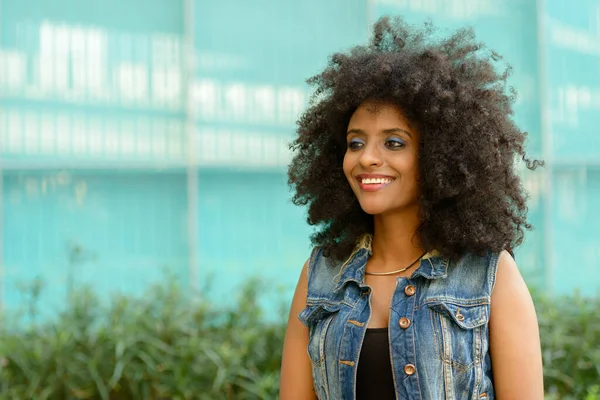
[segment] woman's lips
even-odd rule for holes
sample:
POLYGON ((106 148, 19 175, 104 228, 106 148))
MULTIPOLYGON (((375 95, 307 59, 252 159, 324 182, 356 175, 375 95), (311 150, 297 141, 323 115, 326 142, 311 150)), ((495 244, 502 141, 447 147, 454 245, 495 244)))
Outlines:
POLYGON ((368 192, 374 192, 382 189, 392 183, 396 179, 393 177, 384 175, 366 174, 361 174, 356 177, 357 181, 361 190, 368 192))

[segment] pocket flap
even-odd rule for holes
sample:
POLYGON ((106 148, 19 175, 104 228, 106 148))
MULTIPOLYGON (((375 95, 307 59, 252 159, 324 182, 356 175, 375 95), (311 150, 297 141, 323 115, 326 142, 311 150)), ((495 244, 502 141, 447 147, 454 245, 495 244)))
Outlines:
POLYGON ((471 329, 483 325, 489 321, 489 304, 469 305, 463 305, 446 302, 436 302, 428 304, 429 308, 451 319, 459 326, 464 329, 471 329))
POLYGON ((327 316, 340 310, 340 304, 317 303, 319 304, 308 304, 305 309, 302 310, 298 316, 301 322, 306 326, 308 326, 318 321, 323 319, 327 316))

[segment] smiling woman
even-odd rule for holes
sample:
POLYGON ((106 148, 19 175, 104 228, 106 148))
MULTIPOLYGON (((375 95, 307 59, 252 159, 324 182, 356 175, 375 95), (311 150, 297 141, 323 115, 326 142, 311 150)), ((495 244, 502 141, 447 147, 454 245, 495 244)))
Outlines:
POLYGON ((523 241, 524 230, 530 227, 526 219, 526 197, 513 165, 518 156, 533 170, 539 162, 528 159, 523 148, 525 136, 510 118, 514 96, 505 90, 508 73, 496 72, 498 56, 474 40, 472 30, 461 30, 444 39, 437 39, 431 24, 420 30, 399 20, 381 19, 375 26, 371 44, 333 55, 327 69, 308 81, 316 86, 315 98, 300 120, 289 176, 296 205, 308 205, 308 222, 319 227, 313 238, 314 248, 301 273, 292 304, 282 359, 281 399, 480 399, 543 399, 541 354, 536 316, 529 292, 509 251, 523 241))
POLYGON ((407 120, 400 108, 392 103, 376 103, 371 101, 360 105, 349 120, 347 140, 348 149, 344 157, 343 168, 346 177, 363 211, 372 215, 383 214, 387 211, 404 207, 414 207, 416 212, 418 205, 418 150, 419 138, 418 131, 410 128, 407 120))

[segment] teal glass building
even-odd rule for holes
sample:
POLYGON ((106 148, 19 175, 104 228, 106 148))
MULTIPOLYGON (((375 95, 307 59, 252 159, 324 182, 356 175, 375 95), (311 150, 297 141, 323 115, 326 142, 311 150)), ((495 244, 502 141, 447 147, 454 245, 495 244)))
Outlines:
POLYGON ((163 280, 165 268, 194 293, 227 293, 253 275, 290 293, 311 247, 303 210, 291 205, 286 173, 290 155, 287 145, 294 133, 296 119, 311 95, 304 81, 325 66, 329 54, 366 42, 371 24, 381 15, 400 15, 417 24, 429 19, 445 29, 472 25, 481 40, 500 53, 513 68, 512 83, 519 93, 514 119, 528 134, 528 152, 545 160, 547 167, 522 174, 530 196, 530 219, 535 227, 515 256, 528 283, 551 293, 567 293, 577 288, 587 295, 596 295, 600 288, 600 275, 594 273, 600 258, 600 0, 579 0, 576 7, 561 0, 339 0, 328 1, 256 0, 103 0, 0 0, 0 300, 4 309, 14 309, 22 302, 20 286, 39 276, 45 283, 43 301, 49 311, 61 306, 71 288, 90 283, 99 293, 124 292, 138 295, 151 283, 163 280))

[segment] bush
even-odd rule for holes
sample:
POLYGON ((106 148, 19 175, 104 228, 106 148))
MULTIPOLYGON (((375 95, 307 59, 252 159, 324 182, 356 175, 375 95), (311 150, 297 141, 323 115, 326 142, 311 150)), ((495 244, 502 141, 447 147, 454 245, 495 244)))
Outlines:
POLYGON ((14 331, 3 330, 0 340, 0 354, 3 358, 1 399, 95 399, 126 400, 145 399, 268 399, 277 397, 284 327, 280 318, 275 322, 264 319, 257 301, 256 285, 250 283, 241 294, 239 304, 226 308, 216 307, 204 301, 191 305, 175 284, 152 288, 141 300, 117 296, 108 307, 102 307, 91 290, 79 290, 74 295, 69 309, 52 322, 14 331))
POLYGON ((600 399, 600 312, 600 298, 592 299, 575 294, 574 296, 551 297, 543 295, 535 295, 535 301, 538 317, 544 364, 545 386, 549 399, 574 400, 595 400, 600 399))
MULTIPOLYGON (((277 399, 280 363, 285 324, 283 311, 276 318, 264 319, 256 290, 260 285, 252 281, 240 294, 238 303, 225 308, 205 301, 191 302, 174 283, 152 288, 143 298, 116 297, 106 306, 102 306, 91 290, 80 290, 75 293, 68 309, 55 320, 19 329, 3 329, 0 344, 2 389, 0 395, 1 399, 108 399, 112 400, 207 399, 277 399)), ((589 400, 600 399, 600 312, 600 299, 585 299, 579 296, 555 298, 534 294, 539 319, 545 369, 545 383, 548 400, 589 400)), ((35 296, 27 308, 32 321, 36 311, 35 296)), ((39 294, 39 284, 33 292, 39 294)))

